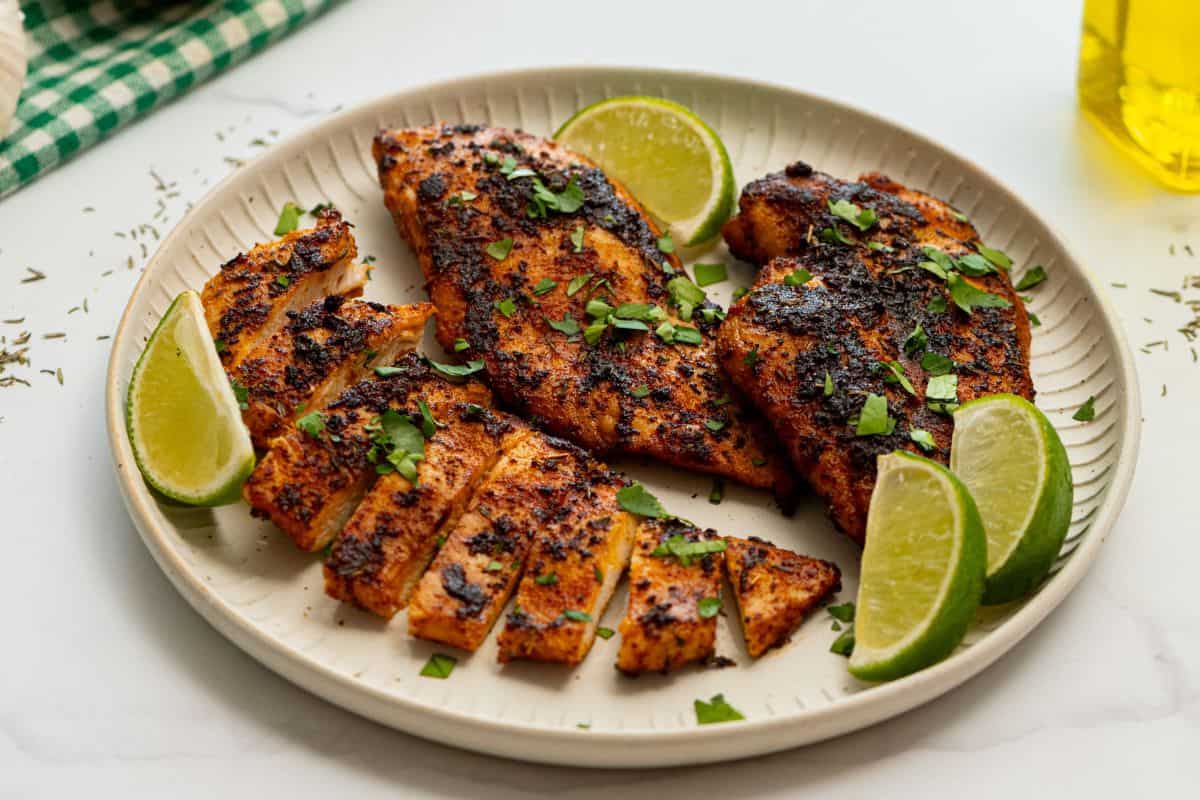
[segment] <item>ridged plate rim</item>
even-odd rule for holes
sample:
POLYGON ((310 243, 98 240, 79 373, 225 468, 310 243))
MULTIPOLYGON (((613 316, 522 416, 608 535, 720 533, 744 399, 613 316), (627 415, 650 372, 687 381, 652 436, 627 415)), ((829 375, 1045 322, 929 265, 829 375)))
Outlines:
POLYGON ((407 89, 340 112, 295 135, 213 187, 164 240, 133 291, 114 338, 106 383, 106 419, 114 468, 128 511, 149 551, 179 592, 220 632, 264 665, 314 694, 371 719, 425 738, 496 755, 575 766, 662 766, 742 758, 827 739, 866 727, 921 705, 963 683, 1007 652, 1064 600, 1089 569, 1122 508, 1132 482, 1140 439, 1140 397, 1132 354, 1107 293, 1071 255, 1058 234, 1001 181, 976 164, 915 131, 839 101, 770 82, 692 71, 622 67, 576 67, 566 66, 477 74, 407 89), (533 87, 549 76, 580 82, 692 81, 710 88, 783 93, 799 105, 828 110, 883 126, 944 158, 1048 231, 1051 244, 1067 257, 1056 268, 1070 270, 1086 283, 1096 301, 1121 384, 1120 440, 1114 470, 1087 532, 1056 575, 1018 611, 972 647, 921 673, 840 699, 827 706, 738 723, 669 731, 645 730, 616 731, 551 728, 485 718, 456 710, 428 705, 383 692, 290 649, 272 635, 244 620, 188 566, 173 544, 172 531, 157 523, 151 508, 156 502, 138 473, 125 432, 124 395, 119 376, 120 363, 141 348, 130 319, 136 301, 166 265, 158 256, 189 231, 189 224, 249 171, 267 171, 300 150, 361 118, 375 120, 416 97, 480 83, 533 87))

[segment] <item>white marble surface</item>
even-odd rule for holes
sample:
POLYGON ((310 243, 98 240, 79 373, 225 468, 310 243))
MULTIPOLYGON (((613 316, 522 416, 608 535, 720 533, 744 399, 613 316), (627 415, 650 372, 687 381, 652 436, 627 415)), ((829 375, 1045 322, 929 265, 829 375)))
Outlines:
POLYGON ((0 319, 26 316, 24 325, 0 325, 4 335, 33 330, 31 387, 0 388, 0 523, 9 565, 0 593, 10 612, 0 637, 0 797, 124 796, 181 797, 523 797, 690 796, 718 790, 725 796, 1062 796, 1193 796, 1200 781, 1200 607, 1196 599, 1200 530, 1197 512, 1200 369, 1176 328, 1190 317, 1186 307, 1150 293, 1150 287, 1173 289, 1200 264, 1183 250, 1189 240, 1200 254, 1200 198, 1166 194, 1110 149, 1076 113, 1073 90, 1079 2, 797 2, 713 7, 625 2, 521 9, 494 2, 408 3, 357 0, 0 204, 0 319), (592 63, 654 65, 722 72, 774 81, 841 98, 927 133, 997 174, 1057 226, 1102 283, 1127 283, 1112 290, 1134 347, 1165 337, 1170 347, 1137 354, 1146 419, 1140 468, 1125 512, 1088 578, 1036 632, 983 675, 926 708, 842 740, 738 764, 644 772, 606 772, 545 768, 482 757, 422 741, 366 722, 290 686, 228 644, 179 598, 149 557, 124 513, 109 467, 101 411, 107 342, 143 261, 138 244, 113 235, 152 218, 160 198, 149 170, 178 185, 163 231, 231 167, 224 157, 252 157, 257 137, 286 136, 339 107, 427 81, 497 68, 592 63), (41 283, 19 284, 28 265, 48 274, 41 283), (64 385, 36 370, 63 367, 64 385), (52 330, 67 332, 65 341, 37 338, 52 330), (66 312, 87 297, 88 311, 66 312))

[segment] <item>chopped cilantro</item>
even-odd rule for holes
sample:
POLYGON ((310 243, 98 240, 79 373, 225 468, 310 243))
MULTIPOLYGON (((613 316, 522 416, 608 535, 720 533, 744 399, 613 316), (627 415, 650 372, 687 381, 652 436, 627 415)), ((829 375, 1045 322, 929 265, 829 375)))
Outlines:
POLYGON ((214 340, 214 345, 217 353, 220 354, 226 352, 228 349, 228 344, 223 340, 218 338, 214 340))
POLYGON ((286 275, 278 275, 275 279, 275 283, 282 288, 286 288, 290 285, 291 281, 290 277, 286 275))
POLYGON ((1011 303, 1005 298, 978 289, 955 274, 950 274, 947 278, 951 296, 956 305, 964 311, 970 314, 974 308, 988 308, 992 307, 1003 308, 1010 307, 1011 303))
POLYGON ((682 326, 676 326, 674 333, 674 342, 679 343, 693 345, 698 345, 702 343, 702 337, 699 331, 693 328, 682 326))
POLYGON ((812 279, 812 274, 807 270, 802 268, 794 271, 786 275, 783 282, 786 286, 793 287, 804 285, 812 279))
POLYGON ((657 241, 657 248, 664 253, 673 253, 675 249, 674 243, 669 233, 664 233, 657 241))
POLYGON ((871 241, 867 243, 867 249, 874 251, 880 251, 888 253, 894 252, 894 248, 877 241, 871 241))
POLYGON ((543 278, 535 285, 532 291, 534 295, 541 296, 551 291, 558 286, 557 282, 548 278, 543 278))
POLYGON ((821 241, 828 244, 839 243, 845 245, 853 245, 854 241, 847 238, 836 227, 832 228, 823 228, 819 233, 819 237, 821 241))
POLYGON ((325 420, 323 415, 318 411, 314 411, 297 419, 295 424, 298 429, 314 438, 319 438, 320 434, 325 430, 325 420))
POLYGON ((725 281, 727 278, 727 271, 725 263, 698 263, 693 266, 693 270, 695 277, 695 282, 699 287, 703 287, 725 281))
POLYGON ((831 214, 840 219, 855 226, 860 231, 865 232, 877 222, 878 218, 876 212, 871 209, 862 209, 855 204, 844 199, 834 202, 830 201, 828 205, 831 214))
POLYGON ((509 176, 514 171, 516 170, 517 166, 516 159, 510 155, 504 158, 499 170, 502 175, 509 176))
POLYGON ((1024 291, 1032 288, 1046 281, 1048 276, 1043 266, 1038 265, 1028 269, 1014 287, 1019 291, 1024 291))
POLYGON ((717 615, 721 608, 721 600, 716 597, 705 597, 698 602, 697 609, 700 617, 706 619, 711 618, 717 615))
POLYGON ((650 319, 653 312, 656 307, 650 304, 636 303, 625 303, 617 307, 613 315, 619 319, 642 320, 650 319))
POLYGON ((374 368, 375 374, 379 377, 390 377, 398 374, 402 374, 406 371, 403 367, 389 366, 378 366, 374 368))
POLYGON ((707 703, 698 699, 694 701, 694 707, 697 723, 701 725, 736 721, 745 719, 744 715, 728 704, 722 694, 715 694, 707 703))
POLYGON ((944 413, 952 413, 957 407, 957 388, 958 376, 953 374, 944 374, 931 377, 926 386, 925 393, 926 400, 932 410, 944 413))
POLYGON ((563 617, 570 620, 580 622, 590 622, 593 618, 585 612, 572 609, 568 609, 563 612, 563 617))
POLYGON ((626 319, 617 317, 612 319, 611 323, 614 328, 623 330, 646 331, 650 330, 646 323, 639 320, 626 319))
POLYGON ((499 561, 495 560, 491 560, 485 568, 485 571, 492 572, 497 572, 503 570, 503 565, 499 561))
POLYGON ((748 287, 737 287, 732 294, 732 299, 735 301, 739 300, 742 297, 746 296, 750 291, 748 287))
POLYGON ((550 572, 539 575, 534 579, 536 584, 543 585, 556 585, 558 582, 558 577, 555 571, 550 572))
POLYGON ((593 298, 588 301, 585 306, 585 313, 594 319, 604 319, 615 310, 612 306, 597 298, 593 298))
POLYGON ((513 238, 506 238, 501 240, 488 244, 485 249, 488 255, 498 261, 503 261, 509 254, 513 246, 513 238))
POLYGON ((463 190, 451 196, 446 202, 447 206, 462 205, 477 198, 477 194, 466 190, 463 190))
POLYGON ((573 246, 573 252, 578 253, 582 252, 584 240, 585 229, 583 224, 579 224, 572 232, 570 235, 570 240, 573 246))
POLYGON ((912 429, 910 432, 910 439, 920 447, 923 451, 928 452, 934 450, 936 445, 932 436, 928 431, 921 429, 912 429))
POLYGON ((830 651, 836 654, 848 657, 852 654, 855 643, 855 636, 853 626, 849 626, 837 637, 830 647, 830 651))
POLYGON ((511 318, 516 310, 516 304, 513 298, 507 297, 495 303, 495 308, 507 318, 511 318))
POLYGON ((617 492, 618 505, 625 511, 641 516, 653 518, 663 518, 668 516, 660 501, 639 482, 635 481, 628 486, 624 487, 617 492))
POLYGON ((714 480, 708 498, 710 504, 718 505, 723 501, 724 487, 724 482, 718 478, 714 480))
POLYGON ((298 226, 301 216, 306 212, 292 201, 288 201, 284 205, 279 215, 276 227, 274 230, 274 235, 281 236, 289 233, 295 230, 298 226))
POLYGON ((705 421, 706 428, 713 432, 718 432, 726 426, 726 422, 715 419, 709 419, 705 421))
POLYGON ((931 375, 935 376, 944 375, 953 370, 956 362, 946 356, 930 351, 924 354, 921 360, 921 367, 931 375))
POLYGON ((879 363, 886 371, 884 378, 884 382, 888 384, 898 384, 908 393, 915 396, 915 389, 905 374, 904 367, 900 362, 893 361, 879 363))
POLYGON ((605 627, 597 627, 595 632, 598 637, 607 640, 611 638, 615 633, 613 629, 605 627))
POLYGON ((584 340, 589 345, 596 345, 599 341, 604 332, 608 326, 607 321, 599 321, 588 325, 583 331, 584 340))
POLYGON ((630 393, 634 398, 644 398, 650 394, 650 389, 646 384, 642 384, 633 388, 630 393))
POLYGON ((1032 327, 1040 327, 1042 323, 1041 323, 1040 319, 1036 314, 1032 312, 1028 312, 1028 317, 1030 321, 1032 327))
POLYGON ((930 300, 926 307, 926 310, 931 313, 944 313, 947 308, 946 298, 942 294, 938 294, 930 300))
POLYGON ((888 406, 886 397, 874 394, 868 394, 858 418, 856 425, 856 435, 861 436, 890 434, 894 430, 895 420, 888 414, 888 406))
POLYGON ((977 243, 976 248, 980 254, 990 262, 1001 269, 1007 271, 1012 265, 1012 260, 1004 253, 998 250, 987 247, 981 243, 977 243))
POLYGON ((722 539, 692 541, 679 534, 675 534, 662 543, 651 552, 652 557, 676 557, 682 566, 689 567, 694 559, 701 559, 710 553, 724 552, 727 548, 726 542, 722 539))
POLYGON ((955 265, 958 270, 964 274, 976 277, 997 272, 996 267, 982 256, 977 253, 971 253, 956 260, 955 265))
POLYGON ((421 676, 439 679, 445 679, 449 677, 457 663, 457 659, 451 656, 438 653, 434 653, 429 659, 419 673, 421 676))
POLYGON ((743 365, 750 367, 754 367, 760 359, 758 345, 756 345, 743 357, 743 365))
POLYGON ((426 402, 422 399, 418 399, 418 408, 422 417, 421 428, 424 438, 428 439, 433 437, 438 427, 445 427, 436 420, 426 402))
POLYGON ((1090 396, 1071 417, 1076 421, 1087 422, 1092 421, 1095 417, 1095 396, 1090 396))
POLYGON ((954 261, 946 253, 935 247, 925 245, 922 249, 927 259, 919 264, 920 267, 932 273, 943 280, 947 280, 948 276, 955 268, 954 261))
POLYGON ((483 360, 474 360, 468 361, 466 365, 449 364, 445 364, 430 360, 430 364, 434 370, 446 377, 462 377, 473 374, 482 370, 484 366, 483 360))
POLYGON ((675 326, 670 323, 671 322, 664 321, 656 328, 655 333, 664 341, 671 344, 674 340, 675 332, 675 326))
POLYGON ((577 335, 580 331, 578 323, 570 314, 564 313, 564 317, 560 322, 547 317, 543 317, 547 324, 553 329, 567 336, 572 336, 577 335))
POLYGON ((375 358, 378 354, 375 350, 371 349, 367 349, 364 353, 364 359, 362 363, 362 367, 365 368, 370 365, 375 358))
POLYGON ((835 386, 830 373, 826 370, 823 386, 823 395, 827 397, 832 396, 835 390, 835 386))
POLYGON ((454 352, 462 352, 470 348, 469 343, 465 339, 459 338, 455 340, 453 348, 454 352))
POLYGON ((499 162, 499 158, 497 154, 489 151, 490 152, 485 153, 484 158, 485 163, 489 165, 495 165, 499 162))
POLYGON ((828 606, 826 610, 833 618, 841 622, 846 623, 853 622, 856 614, 856 605, 852 602, 844 602, 846 603, 828 606))
POLYGON ((706 292, 685 276, 677 276, 668 281, 667 287, 673 304, 678 308, 680 318, 686 321, 691 319, 695 307, 704 303, 707 298, 706 292))
POLYGON ((926 350, 928 343, 928 337, 922 326, 919 324, 908 334, 903 343, 903 350, 906 355, 913 356, 926 350))
POLYGON ((593 273, 587 273, 575 277, 569 282, 566 291, 567 296, 571 297, 583 288, 593 277, 593 273))
POLYGON ((248 388, 235 379, 231 378, 230 383, 240 410, 248 410, 248 388))

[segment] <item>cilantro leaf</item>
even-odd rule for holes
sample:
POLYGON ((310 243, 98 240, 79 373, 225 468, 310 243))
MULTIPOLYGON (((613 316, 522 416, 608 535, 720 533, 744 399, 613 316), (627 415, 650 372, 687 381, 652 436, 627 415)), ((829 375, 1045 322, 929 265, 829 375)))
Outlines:
POLYGON ((1013 262, 1006 254, 1001 251, 984 246, 982 243, 977 243, 976 248, 982 256, 997 267, 1006 271, 1011 267, 1013 262))
POLYGON ((583 224, 579 224, 570 235, 570 240, 573 246, 573 252, 578 253, 582 253, 584 239, 585 229, 583 224))
POLYGON ((589 622, 593 619, 590 615, 582 611, 572 609, 564 610, 562 615, 567 619, 580 622, 589 622))
POLYGON ((558 577, 555 571, 550 572, 539 575, 534 579, 536 584, 543 585, 556 585, 558 582, 558 577))
POLYGON ((884 382, 888 384, 898 384, 908 393, 915 396, 915 389, 905 374, 904 367, 900 362, 893 361, 879 363, 887 372, 884 376, 884 382))
POLYGON ((569 313, 564 313, 564 318, 560 321, 553 320, 547 317, 543 317, 547 324, 553 329, 567 336, 572 336, 576 335, 581 331, 577 322, 569 313))
POLYGON ((325 420, 323 415, 318 411, 314 411, 296 420, 296 427, 303 432, 314 438, 319 438, 320 434, 325 430, 325 420))
POLYGON ((976 277, 997 272, 996 267, 988 261, 982 256, 977 253, 972 253, 958 259, 955 263, 958 270, 964 274, 976 277))
POLYGON ((239 409, 244 410, 248 410, 248 388, 235 379, 231 378, 230 384, 235 396, 239 409))
POLYGON ((910 432, 910 439, 920 447, 924 452, 930 452, 934 450, 936 446, 932 436, 928 431, 921 429, 912 429, 910 432))
POLYGON ((377 366, 374 369, 376 376, 385 378, 404 373, 407 371, 402 367, 390 366, 377 366))
POLYGON ((1072 416, 1072 420, 1086 422, 1092 421, 1095 417, 1095 396, 1089 396, 1088 398, 1072 416))
POLYGON ((439 653, 434 653, 428 660, 420 672, 420 676, 441 679, 445 679, 449 677, 457 663, 457 659, 451 656, 439 653))
POLYGON ((951 296, 957 306, 968 314, 975 308, 1006 308, 1011 306, 1010 302, 1005 298, 978 289, 955 274, 949 274, 947 280, 951 296))
POLYGON ((657 247, 661 252, 669 254, 674 252, 675 246, 670 233, 664 233, 657 241, 657 247))
POLYGON ((852 654, 855 643, 855 636, 853 626, 849 626, 835 640, 830 647, 830 651, 836 654, 848 657, 852 654))
POLYGON ((468 342, 464 339, 459 338, 454 341, 454 352, 461 352, 467 350, 470 346, 468 342))
POLYGON ((717 615, 721 608, 721 600, 716 597, 704 597, 698 603, 697 610, 700 617, 706 619, 711 618, 717 615))
POLYGON ((888 435, 894 430, 895 420, 889 415, 887 400, 885 396, 873 394, 868 394, 858 418, 856 425, 856 436, 888 435))
POLYGON ((819 233, 819 237, 821 241, 828 244, 839 243, 845 245, 854 245, 854 241, 845 237, 836 227, 832 228, 823 228, 819 233))
POLYGON ((930 351, 925 353, 921 360, 921 367, 931 375, 935 376, 947 374, 954 369, 956 362, 946 356, 930 351))
POLYGON ((727 702, 722 694, 716 694, 706 702, 699 699, 694 701, 694 709, 697 721, 700 725, 720 723, 732 721, 745 720, 744 716, 727 702))
POLYGON ((650 394, 650 390, 648 386, 644 384, 642 384, 632 389, 630 393, 634 398, 644 398, 650 394))
POLYGON ((566 293, 569 298, 581 290, 593 277, 593 273, 586 273, 572 278, 567 287, 566 293))
POLYGON ((509 254, 513 246, 513 238, 506 238, 488 244, 485 249, 486 253, 494 259, 498 261, 503 261, 509 254))
POLYGON ((829 201, 828 206, 831 214, 853 225, 860 231, 865 232, 877 222, 878 218, 876 212, 871 209, 862 209, 855 204, 843 199, 835 202, 829 201))
POLYGON ((947 304, 946 299, 943 295, 939 294, 930 300, 926 307, 926 310, 931 313, 944 313, 947 309, 947 304))
POLYGON ((673 342, 677 343, 693 345, 698 345, 702 343, 702 337, 699 331, 694 328, 683 326, 675 326, 673 342))
POLYGON ((725 263, 698 263, 693 266, 696 284, 700 287, 703 287, 717 283, 724 282, 727 278, 727 271, 725 263))
POLYGON ((794 271, 786 275, 783 282, 786 286, 793 287, 800 286, 805 284, 812 280, 812 274, 807 270, 802 268, 794 271))
POLYGON ((626 511, 641 516, 653 518, 664 518, 668 516, 660 501, 639 482, 635 482, 617 491, 617 498, 619 506, 626 511))
POLYGON ((1015 286, 1016 290, 1023 291, 1030 289, 1046 281, 1048 276, 1043 266, 1038 265, 1027 270, 1015 286))
POLYGON ((841 622, 846 623, 853 622, 856 614, 856 607, 854 602, 846 602, 845 603, 829 606, 825 609, 833 618, 841 622))
POLYGON ((834 395, 835 387, 831 375, 827 370, 826 370, 823 387, 823 395, 827 397, 834 395))
POLYGON ((516 310, 516 304, 513 298, 507 297, 495 303, 495 308, 507 318, 511 318, 516 310))
POLYGON ((474 360, 468 361, 466 365, 450 364, 445 364, 430 360, 429 362, 433 369, 444 376, 449 377, 463 377, 473 374, 482 370, 484 366, 483 360, 474 360))
POLYGON ((911 357, 926 350, 928 345, 928 337, 921 324, 919 324, 908 334, 903 343, 902 348, 905 354, 911 357))
POLYGON ((284 205, 279 215, 276 227, 274 230, 274 235, 281 236, 289 233, 297 229, 300 217, 306 212, 292 201, 287 201, 284 205))
POLYGON ((546 294, 556 288, 558 284, 557 282, 548 278, 543 278, 535 285, 532 291, 537 296, 541 296, 546 294))
POLYGON ((597 627, 595 632, 598 637, 605 640, 609 639, 616 633, 613 629, 605 627, 597 627))

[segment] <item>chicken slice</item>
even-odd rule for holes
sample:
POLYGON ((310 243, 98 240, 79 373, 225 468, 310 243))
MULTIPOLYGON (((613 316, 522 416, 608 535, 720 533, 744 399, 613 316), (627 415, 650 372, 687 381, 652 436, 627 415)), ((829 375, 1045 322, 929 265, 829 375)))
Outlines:
POLYGON ((756 538, 745 539, 726 537, 725 564, 740 614, 747 650, 752 657, 758 657, 767 650, 785 644, 810 611, 840 589, 840 570, 835 564, 797 554, 756 538))
POLYGON ((371 429, 388 409, 421 419, 420 401, 424 401, 435 417, 448 417, 460 403, 487 404, 491 395, 478 383, 453 384, 440 376, 417 354, 409 351, 395 363, 396 370, 385 377, 364 380, 347 389, 323 410, 305 416, 305 430, 294 427, 272 440, 271 447, 243 487, 243 495, 255 514, 270 519, 303 549, 313 551, 321 549, 341 530, 377 476, 377 465, 369 458, 376 447, 371 429))
POLYGON ((438 430, 425 446, 424 459, 416 464, 418 481, 415 487, 399 472, 381 476, 357 508, 332 549, 324 569, 326 594, 350 602, 388 619, 407 605, 409 598, 437 550, 438 535, 455 527, 476 485, 498 460, 502 439, 521 424, 506 415, 498 415, 479 405, 456 403, 445 417, 437 418, 438 430))
POLYGON ((622 641, 616 665, 623 673, 667 672, 688 664, 709 659, 715 652, 716 613, 720 606, 723 543, 714 531, 698 529, 679 520, 644 520, 638 529, 630 566, 629 602, 626 614, 619 627, 622 641), (712 552, 680 556, 670 554, 696 545, 712 547, 712 552))
POLYGON ((437 336, 442 346, 483 362, 489 384, 506 407, 598 454, 613 452, 646 455, 678 466, 721 475, 788 496, 792 480, 764 427, 745 408, 714 359, 712 336, 720 310, 693 294, 685 306, 679 300, 680 287, 700 292, 683 274, 679 257, 658 247, 660 232, 629 193, 586 159, 542 138, 508 130, 465 125, 386 131, 377 136, 374 149, 387 205, 401 235, 418 254, 438 316, 437 336), (615 322, 586 332, 592 318, 615 322))
POLYGON ((586 463, 590 457, 571 445, 528 429, 515 431, 501 444, 502 454, 470 499, 467 510, 448 533, 433 563, 421 579, 408 607, 409 632, 414 636, 473 651, 485 640, 521 576, 535 533, 569 515, 582 462, 586 463))
POLYGON ((294 231, 273 242, 258 245, 228 262, 203 287, 201 298, 210 332, 216 342, 223 365, 230 371, 260 343, 268 339, 287 323, 289 311, 298 311, 329 295, 358 296, 368 277, 369 267, 353 263, 358 253, 350 227, 334 209, 321 212, 314 228, 294 231))
POLYGON ((597 626, 630 559, 637 521, 618 506, 617 491, 629 483, 625 478, 592 459, 573 458, 575 471, 560 515, 546 523, 536 535, 517 594, 515 606, 498 638, 500 662, 522 659, 576 665, 585 658, 594 640, 597 626))
POLYGON ((236 389, 246 390, 246 408, 242 414, 256 447, 261 449, 299 415, 322 408, 345 389, 368 375, 376 365, 386 365, 417 345, 433 308, 429 302, 398 307, 369 302, 349 301, 343 295, 330 295, 298 311, 287 311, 287 322, 273 335, 258 345, 228 371, 236 389))

